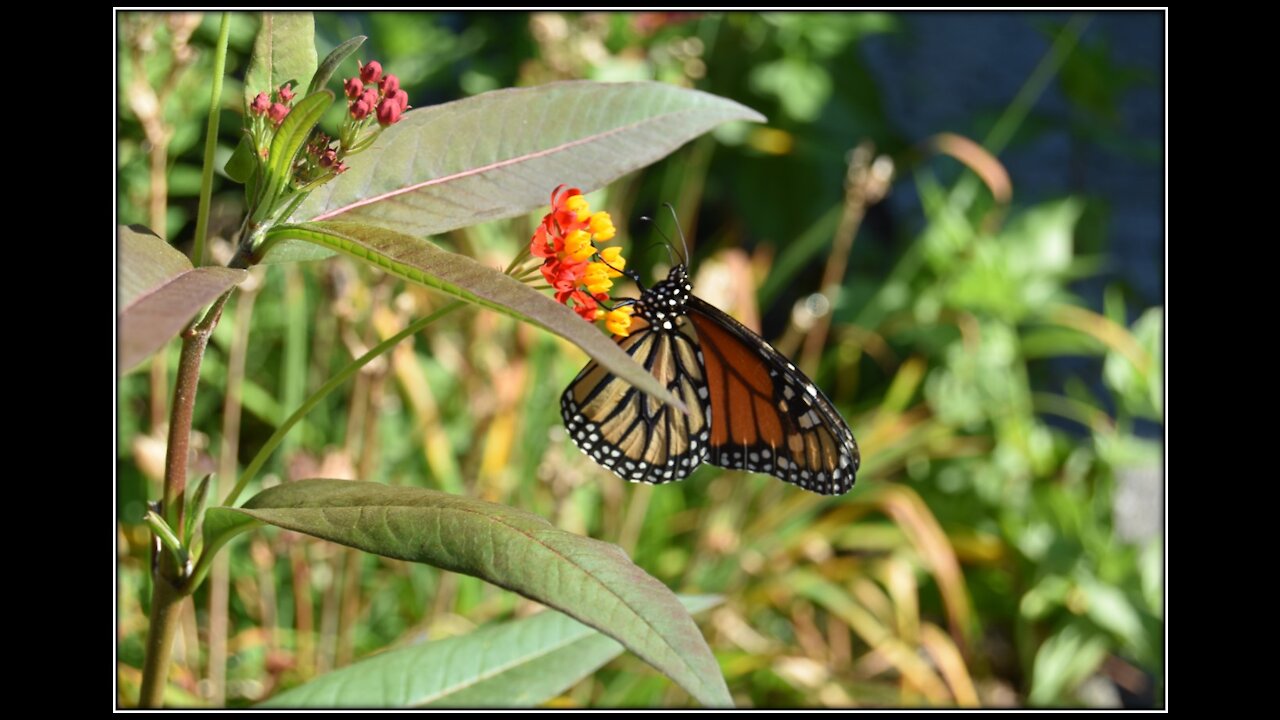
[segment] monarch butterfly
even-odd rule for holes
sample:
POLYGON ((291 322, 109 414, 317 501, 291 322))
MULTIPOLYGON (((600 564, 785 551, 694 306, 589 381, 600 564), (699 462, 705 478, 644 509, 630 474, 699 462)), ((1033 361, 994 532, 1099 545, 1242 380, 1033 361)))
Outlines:
POLYGON ((624 479, 657 484, 685 479, 700 463, 769 474, 819 494, 843 494, 853 486, 861 457, 852 432, 828 398, 797 367, 753 331, 693 294, 686 266, 681 262, 661 281, 646 290, 633 270, 623 272, 641 287, 630 336, 618 340, 620 347, 647 369, 690 409, 687 415, 640 392, 593 361, 580 372, 561 396, 561 413, 570 436, 583 452, 624 479))

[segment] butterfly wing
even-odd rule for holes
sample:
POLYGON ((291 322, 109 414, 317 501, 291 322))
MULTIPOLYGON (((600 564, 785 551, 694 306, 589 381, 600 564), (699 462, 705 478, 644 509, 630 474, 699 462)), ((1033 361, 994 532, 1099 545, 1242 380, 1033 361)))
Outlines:
POLYGON ((711 429, 707 461, 718 466, 770 474, 808 490, 824 494, 843 494, 853 486, 860 461, 858 446, 849 428, 827 397, 804 374, 763 339, 725 313, 692 295, 685 309, 697 335, 709 394, 711 429))
POLYGON ((705 459, 711 431, 711 418, 702 360, 690 320, 682 316, 675 319, 670 329, 655 327, 639 317, 633 319, 631 335, 618 341, 621 348, 648 370, 690 409, 688 415, 643 393, 592 360, 570 384, 561 397, 562 416, 571 438, 585 454, 626 480, 662 483, 684 479, 705 459))

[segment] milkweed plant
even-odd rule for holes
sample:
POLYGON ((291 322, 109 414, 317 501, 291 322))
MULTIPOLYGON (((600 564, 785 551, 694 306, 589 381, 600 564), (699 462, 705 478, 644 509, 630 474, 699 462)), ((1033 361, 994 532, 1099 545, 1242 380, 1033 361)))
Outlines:
POLYGON ((664 84, 569 82, 487 92, 460 101, 413 109, 393 69, 367 58, 345 79, 337 71, 357 59, 364 37, 354 37, 319 59, 310 14, 265 14, 246 73, 242 101, 243 135, 223 171, 245 188, 245 213, 233 256, 221 266, 210 262, 206 241, 229 23, 223 16, 215 56, 196 234, 188 257, 146 227, 122 225, 118 231, 118 370, 127 373, 178 336, 182 344, 168 421, 162 495, 150 504, 145 520, 153 534, 149 621, 138 705, 162 707, 182 603, 206 581, 217 556, 234 537, 268 524, 377 554, 474 576, 556 609, 486 630, 475 642, 479 668, 448 662, 463 637, 404 648, 335 672, 272 698, 276 705, 424 705, 438 699, 458 704, 537 703, 553 697, 621 651, 612 638, 708 706, 732 705, 723 675, 690 613, 711 606, 713 598, 678 595, 635 565, 617 546, 562 531, 530 512, 456 494, 352 480, 314 479, 285 483, 248 495, 273 452, 323 398, 371 362, 443 316, 473 304, 567 338, 612 372, 664 402, 679 403, 588 320, 603 319, 610 333, 626 335, 630 308, 601 309, 598 303, 626 263, 619 247, 600 248, 617 233, 607 213, 591 213, 580 195, 659 159, 723 122, 764 120, 757 112, 720 97, 664 84), (193 413, 206 349, 228 301, 257 265, 317 259, 337 254, 455 298, 373 347, 330 378, 283 421, 223 497, 214 497, 209 475, 196 480, 191 466, 193 413), (512 240, 512 265, 504 272, 426 239, 483 221, 518 216, 547 204, 563 223, 543 223, 532 240, 512 240), (570 645, 560 653, 565 667, 533 682, 500 675, 486 685, 487 669, 506 667, 542 635, 570 645), (345 107, 338 125, 326 127, 323 118, 339 102, 345 107), (404 697, 386 695, 386 687, 398 685, 404 697), (464 686, 471 695, 443 691, 464 686))

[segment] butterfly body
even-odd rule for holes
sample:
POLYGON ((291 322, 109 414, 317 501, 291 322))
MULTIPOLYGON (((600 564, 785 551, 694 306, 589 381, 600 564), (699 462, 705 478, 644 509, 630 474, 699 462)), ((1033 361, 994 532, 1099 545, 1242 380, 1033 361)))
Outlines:
POLYGON ((621 348, 652 373, 689 409, 687 414, 646 395, 591 361, 565 390, 561 402, 562 416, 571 438, 588 456, 627 480, 660 483, 683 479, 704 461, 723 467, 766 473, 819 494, 842 494, 852 487, 861 460, 856 442, 848 427, 827 397, 789 361, 759 336, 718 309, 693 295, 686 267, 682 263, 635 300, 635 320, 630 336, 618 339, 621 348))

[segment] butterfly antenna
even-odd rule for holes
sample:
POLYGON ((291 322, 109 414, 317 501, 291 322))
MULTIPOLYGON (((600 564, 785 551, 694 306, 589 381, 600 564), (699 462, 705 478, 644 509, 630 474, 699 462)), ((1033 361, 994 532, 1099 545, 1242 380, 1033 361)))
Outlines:
POLYGON ((653 219, 647 216, 641 216, 640 220, 653 224, 653 228, 658 232, 665 242, 669 257, 673 265, 677 264, 675 256, 672 249, 672 245, 670 240, 658 225, 657 226, 653 219))
POLYGON ((672 216, 679 234, 681 238, 684 251, 684 259, 682 264, 688 265, 689 255, 686 238, 681 227, 675 208, 671 203, 667 202, 664 205, 670 212, 672 216))
POLYGON ((642 292, 645 288, 638 273, 631 269, 619 269, 608 262, 600 255, 600 262, 610 268, 635 282, 642 292))

